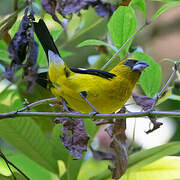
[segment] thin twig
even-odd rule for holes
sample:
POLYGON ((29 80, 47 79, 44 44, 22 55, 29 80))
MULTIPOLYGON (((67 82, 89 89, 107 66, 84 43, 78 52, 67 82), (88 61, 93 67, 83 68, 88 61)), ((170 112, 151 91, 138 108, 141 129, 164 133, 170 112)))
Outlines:
POLYGON ((166 83, 159 93, 155 96, 153 105, 152 106, 150 110, 148 111, 152 111, 154 108, 158 100, 166 89, 173 78, 176 73, 176 72, 178 68, 178 66, 179 64, 175 62, 173 71, 171 75, 166 83))
POLYGON ((166 89, 174 76, 178 68, 178 64, 176 63, 175 63, 173 71, 170 77, 164 86, 158 94, 159 98, 162 94, 166 89))
POLYGON ((26 106, 16 111, 18 112, 22 112, 26 110, 29 110, 36 106, 46 103, 57 101, 57 98, 47 98, 49 99, 45 99, 37 101, 26 106))

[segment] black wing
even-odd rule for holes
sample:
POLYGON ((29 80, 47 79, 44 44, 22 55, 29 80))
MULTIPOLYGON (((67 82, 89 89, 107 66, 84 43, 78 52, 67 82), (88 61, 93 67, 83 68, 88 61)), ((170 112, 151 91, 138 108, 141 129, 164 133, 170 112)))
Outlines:
POLYGON ((45 23, 41 18, 39 21, 40 22, 33 22, 34 28, 34 30, 40 42, 43 47, 47 57, 48 59, 48 50, 50 50, 54 52, 54 53, 59 55, 60 57, 60 55, 56 46, 51 35, 50 34, 50 33, 45 23))
MULTIPOLYGON (((117 75, 104 71, 95 69, 88 69, 74 68, 70 68, 71 71, 76 73, 85 74, 89 74, 99 76, 103 78, 110 79, 111 79, 117 75)), ((49 87, 53 87, 53 86, 49 79, 48 78, 48 72, 41 72, 43 73, 39 73, 37 79, 36 78, 36 83, 37 83, 41 86, 47 89, 51 88, 49 87)))
POLYGON ((70 70, 76 73, 85 74, 89 74, 99 76, 103 78, 110 79, 111 79, 116 76, 115 74, 100 70, 94 69, 88 69, 74 68, 70 68, 70 70))

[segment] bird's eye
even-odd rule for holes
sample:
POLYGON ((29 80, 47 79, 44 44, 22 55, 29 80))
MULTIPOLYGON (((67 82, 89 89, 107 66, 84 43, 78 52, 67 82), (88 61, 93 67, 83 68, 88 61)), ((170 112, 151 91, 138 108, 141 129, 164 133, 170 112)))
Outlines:
POLYGON ((133 66, 137 63, 137 60, 133 60, 129 59, 126 61, 125 61, 124 65, 129 66, 132 70, 133 66))

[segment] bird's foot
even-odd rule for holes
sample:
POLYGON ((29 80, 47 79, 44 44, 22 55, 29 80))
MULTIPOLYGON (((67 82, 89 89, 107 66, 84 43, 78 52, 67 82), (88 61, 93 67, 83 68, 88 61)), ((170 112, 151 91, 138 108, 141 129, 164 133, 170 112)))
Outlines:
POLYGON ((100 113, 97 111, 93 111, 89 113, 90 118, 94 121, 95 121, 95 116, 100 113))

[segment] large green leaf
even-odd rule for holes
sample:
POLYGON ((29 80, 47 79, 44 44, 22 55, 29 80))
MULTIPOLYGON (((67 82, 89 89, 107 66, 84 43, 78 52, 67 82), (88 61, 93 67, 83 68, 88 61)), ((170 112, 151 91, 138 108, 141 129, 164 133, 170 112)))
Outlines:
POLYGON ((165 11, 170 8, 180 4, 180 1, 171 1, 173 2, 169 2, 165 4, 159 9, 158 10, 154 15, 152 19, 153 20, 154 20, 158 17, 165 11))
POLYGON ((139 10, 143 13, 144 17, 146 17, 146 5, 145 0, 132 0, 130 4, 131 6, 139 10))
POLYGON ((172 155, 177 153, 180 152, 180 142, 172 142, 167 144, 158 146, 150 149, 140 151, 131 155, 130 154, 128 165, 128 172, 131 171, 137 170, 159 159, 165 156, 172 155))
MULTIPOLYGON (((0 175, 0 180, 12 180, 14 178, 11 176, 6 176, 0 175)), ((21 175, 17 173, 14 173, 15 176, 17 180, 25 180, 25 178, 21 175)))
POLYGON ((77 160, 72 157, 73 156, 68 155, 68 160, 65 165, 66 165, 66 170, 65 174, 61 177, 61 180, 62 180, 73 179, 71 180, 77 179, 77 178, 79 174, 80 169, 83 161, 83 156, 82 158, 77 160))
POLYGON ((58 180, 57 176, 41 166, 35 162, 31 160, 24 155, 23 154, 19 154, 15 153, 17 154, 13 155, 6 156, 8 159, 9 160, 14 164, 23 172, 31 179, 34 180, 58 180))
POLYGON ((102 174, 103 178, 101 179, 106 180, 105 176, 103 175, 107 174, 106 171, 107 173, 108 171, 108 176, 110 173, 111 172, 107 170, 107 168, 110 163, 107 161, 98 161, 93 159, 89 159, 91 160, 88 160, 84 162, 83 161, 83 165, 80 171, 78 178, 78 180, 84 180, 82 179, 91 180, 98 180, 101 178, 100 174, 102 174))
MULTIPOLYGON (((27 155, 28 157, 52 172, 57 173, 58 169, 57 170, 56 160, 53 158, 52 153, 52 147, 50 143, 45 137, 41 130, 33 120, 29 117, 30 118, 23 118, 5 119, 0 121, 0 137, 4 139, 20 151, 27 155)), ((1 112, 5 112, 10 111, 8 107, 4 105, 1 104, 1 112)))
POLYGON ((142 88, 147 96, 153 97, 156 93, 158 93, 160 87, 161 81, 161 67, 150 57, 143 53, 137 52, 135 52, 133 56, 138 60, 145 61, 149 64, 149 66, 141 76, 140 81, 139 81, 142 88))
MULTIPOLYGON (((135 34, 137 24, 136 19, 136 17, 133 8, 129 6, 120 6, 113 14, 108 24, 108 28, 113 42, 117 48, 118 49, 131 37, 134 32, 135 34)), ((130 41, 120 53, 120 55, 123 59, 125 57, 131 43, 130 41)))
POLYGON ((180 157, 171 156, 167 156, 163 158, 150 164, 139 169, 139 170, 127 173, 120 179, 123 180, 145 180, 143 179, 150 180, 157 180, 161 179, 166 180, 176 180, 180 179, 180 157))

